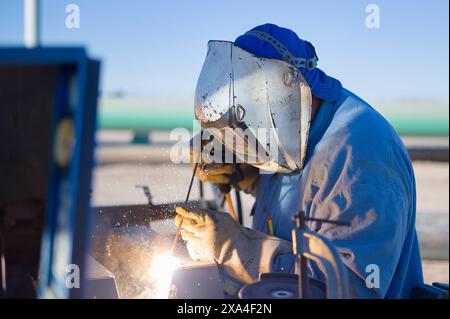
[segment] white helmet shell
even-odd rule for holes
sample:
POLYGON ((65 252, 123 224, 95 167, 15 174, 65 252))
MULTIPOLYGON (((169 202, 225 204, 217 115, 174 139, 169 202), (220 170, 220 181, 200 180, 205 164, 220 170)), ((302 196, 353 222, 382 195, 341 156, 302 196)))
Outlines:
POLYGON ((227 41, 209 41, 207 55, 198 80, 195 96, 195 114, 196 118, 204 128, 211 129, 212 133, 220 131, 220 137, 227 148, 233 151, 240 160, 272 172, 292 173, 302 169, 305 158, 311 119, 311 109, 312 97, 310 88, 299 70, 289 63, 279 60, 258 57, 227 41), (263 152, 268 156, 248 156, 251 151, 263 152), (232 132, 234 140, 228 140, 223 138, 225 132, 232 132), (245 144, 245 153, 236 149, 236 144, 245 144))

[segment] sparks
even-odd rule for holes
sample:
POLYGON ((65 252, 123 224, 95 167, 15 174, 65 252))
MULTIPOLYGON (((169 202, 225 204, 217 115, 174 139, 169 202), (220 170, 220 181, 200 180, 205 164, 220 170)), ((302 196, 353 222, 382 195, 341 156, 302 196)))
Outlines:
POLYGON ((179 259, 168 253, 156 255, 153 260, 149 270, 149 274, 154 284, 157 291, 158 298, 168 298, 172 279, 173 272, 179 267, 179 259))

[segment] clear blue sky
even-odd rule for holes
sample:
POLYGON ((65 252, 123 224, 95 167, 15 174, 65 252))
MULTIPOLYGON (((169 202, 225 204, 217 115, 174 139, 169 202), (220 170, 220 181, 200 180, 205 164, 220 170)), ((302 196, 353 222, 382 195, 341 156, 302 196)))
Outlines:
MULTIPOLYGON (((364 98, 375 99, 398 98, 428 98, 448 100, 449 90, 449 33, 448 0, 409 1, 405 0, 324 0, 304 1, 300 0, 254 1, 232 0, 223 1, 153 0, 133 0, 129 1, 107 0, 42 0, 42 41, 43 45, 79 44, 87 46, 90 53, 103 60, 102 88, 105 93, 121 90, 141 95, 188 99, 192 98, 196 82, 206 51, 206 44, 209 39, 221 39, 234 40, 238 35, 259 24, 270 22, 292 29, 315 45, 320 59, 319 66, 326 72, 341 80, 344 85, 364 98), (65 6, 70 3, 78 4, 81 11, 81 29, 67 29, 65 25, 65 6), (381 9, 381 29, 368 29, 365 25, 366 14, 365 9, 368 3, 376 3, 381 9)), ((21 0, 0 0, 0 45, 22 45, 23 22, 22 17, 23 4, 21 0)))

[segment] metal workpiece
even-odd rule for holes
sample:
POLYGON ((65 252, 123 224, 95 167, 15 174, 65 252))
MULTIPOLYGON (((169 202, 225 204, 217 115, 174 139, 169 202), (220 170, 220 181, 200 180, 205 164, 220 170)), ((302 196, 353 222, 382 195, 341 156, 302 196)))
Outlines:
POLYGON ((134 298, 140 294, 148 287, 150 287, 149 297, 152 297, 151 290, 151 283, 147 283, 148 275, 148 270, 154 256, 160 249, 164 248, 169 249, 171 235, 160 234, 145 226, 130 226, 110 229, 104 237, 98 231, 94 240, 94 247, 92 251, 92 255, 98 262, 109 270, 114 275, 117 285, 118 293, 121 298, 134 298))
MULTIPOLYGON (((177 229, 173 219, 176 214, 175 209, 180 203, 167 203, 169 204, 151 205, 144 204, 138 205, 109 206, 95 207, 94 212, 95 218, 91 252, 92 257, 114 275, 119 296, 126 299, 133 298, 157 298, 156 288, 147 273, 154 257, 162 252, 170 251, 174 238, 177 229)), ((176 241, 175 252, 176 256, 182 261, 183 267, 192 263, 182 241, 176 241)), ((193 207, 216 208, 215 202, 199 201, 188 201, 193 207)))
POLYGON ((225 295, 223 289, 219 269, 215 263, 190 261, 182 266, 174 272, 171 284, 172 285, 170 293, 168 297, 172 299, 223 299, 225 295))
POLYGON ((87 277, 87 293, 86 298, 91 299, 119 299, 119 295, 118 293, 117 286, 114 274, 101 264, 92 257, 90 255, 88 258, 87 265, 88 269, 86 277, 87 277))

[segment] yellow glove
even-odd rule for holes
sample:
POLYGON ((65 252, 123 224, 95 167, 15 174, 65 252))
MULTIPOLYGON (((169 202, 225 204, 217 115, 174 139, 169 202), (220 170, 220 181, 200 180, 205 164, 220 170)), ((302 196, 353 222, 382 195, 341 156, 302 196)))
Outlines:
POLYGON ((177 215, 175 219, 177 226, 182 222, 181 231, 181 236, 186 242, 186 246, 191 257, 196 260, 212 261, 223 266, 223 269, 231 276, 244 283, 251 283, 257 281, 260 273, 270 272, 273 259, 276 255, 292 252, 292 245, 290 242, 253 230, 244 227, 232 219, 229 214, 206 209, 197 208, 193 208, 188 205, 176 208, 177 215))
MULTIPOLYGON (((196 171, 196 177, 203 182, 208 182, 215 183, 219 185, 229 185, 239 190, 244 190, 250 193, 255 193, 259 173, 259 169, 251 165, 244 163, 211 163, 211 159, 204 159, 205 155, 203 151, 201 158, 195 149, 194 151, 193 140, 199 138, 198 135, 191 140, 190 149, 191 160, 194 166, 195 162, 199 160, 199 165, 196 171)), ((208 144, 214 141, 201 140, 202 148, 201 146, 202 151, 208 144)), ((224 147, 224 152, 229 151, 224 147)))

